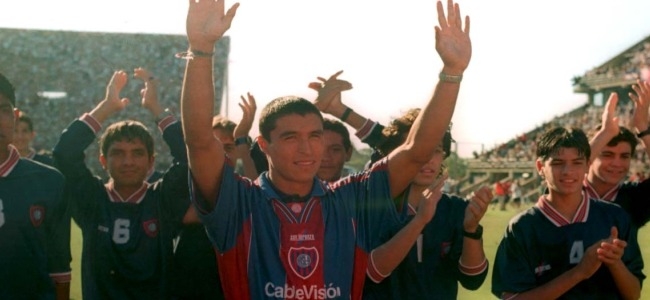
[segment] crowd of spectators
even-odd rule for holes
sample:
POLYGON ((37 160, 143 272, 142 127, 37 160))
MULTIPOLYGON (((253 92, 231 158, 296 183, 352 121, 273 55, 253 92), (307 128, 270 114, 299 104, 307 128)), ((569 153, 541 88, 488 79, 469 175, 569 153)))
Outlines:
MULTIPOLYGON (((65 127, 76 118, 89 111, 104 97, 106 84, 115 70, 122 69, 130 73, 137 67, 143 67, 151 71, 159 82, 159 102, 180 117, 179 100, 185 62, 174 55, 187 50, 187 38, 182 35, 167 35, 104 33, 4 29, 0 28, 0 72, 7 75, 16 87, 17 107, 33 119, 37 134, 34 143, 35 149, 47 151, 53 147, 65 127)), ((156 169, 165 170, 171 163, 169 152, 149 113, 139 105, 141 81, 130 80, 122 95, 132 100, 130 106, 109 122, 125 119, 139 120, 149 127, 156 140, 156 169)), ((216 49, 215 70, 222 73, 225 69, 229 51, 229 38, 220 39, 216 49)), ((98 151, 96 143, 87 150, 88 164, 95 174, 104 174, 98 162, 98 151)), ((223 82, 215 82, 217 100, 216 108, 220 107, 223 82)))
POLYGON ((650 40, 646 40, 625 53, 618 59, 602 66, 591 70, 584 75, 585 80, 604 79, 613 80, 611 79, 634 80, 644 77, 642 73, 645 72, 649 72, 650 60, 650 40))

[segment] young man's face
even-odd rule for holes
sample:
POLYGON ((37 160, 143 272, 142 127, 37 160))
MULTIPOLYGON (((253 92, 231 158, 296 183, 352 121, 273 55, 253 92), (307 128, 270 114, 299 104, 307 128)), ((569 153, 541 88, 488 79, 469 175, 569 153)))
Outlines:
POLYGON ((323 180, 332 182, 338 180, 341 176, 344 165, 351 157, 352 153, 352 149, 346 150, 343 142, 343 138, 339 133, 329 130, 324 130, 323 135, 323 141, 325 149, 320 167, 317 174, 318 177, 323 180))
POLYGON ((269 167, 275 184, 280 183, 287 185, 296 184, 311 184, 319 168, 323 155, 324 148, 323 135, 323 127, 321 119, 313 113, 304 115, 292 114, 281 117, 276 120, 275 128, 270 133, 270 141, 267 141, 263 138, 260 139, 260 146, 269 159, 269 167))
POLYGON ((560 148, 555 154, 543 161, 539 157, 536 162, 536 166, 539 174, 544 178, 549 189, 553 192, 563 195, 581 194, 582 189, 582 183, 585 175, 588 169, 588 163, 587 158, 578 155, 578 150, 574 148, 560 148))
POLYGON ((20 150, 26 150, 30 148, 33 140, 35 136, 35 132, 30 129, 28 123, 20 121, 18 121, 15 128, 15 132, 13 141, 13 145, 20 150))
POLYGON ((438 146, 435 151, 433 156, 429 162, 422 166, 412 182, 416 185, 423 186, 429 186, 435 181, 439 174, 441 169, 441 166, 445 156, 445 153, 441 146, 438 146))
POLYGON ((124 186, 139 187, 146 179, 148 173, 154 162, 153 156, 149 154, 145 145, 140 139, 135 139, 131 141, 117 141, 110 145, 105 156, 100 156, 100 161, 102 165, 107 171, 114 182, 116 186, 124 186))
POLYGON ((600 154, 595 158, 590 167, 589 172, 589 179, 592 184, 604 184, 613 186, 618 184, 625 179, 629 172, 632 155, 631 145, 626 142, 620 142, 615 146, 606 146, 600 154))
POLYGON ((226 130, 222 128, 215 128, 217 129, 213 129, 213 133, 216 138, 220 140, 223 146, 226 153, 227 154, 228 154, 232 159, 235 152, 235 147, 233 133, 226 130))
POLYGON ((15 123, 16 117, 16 113, 13 106, 8 98, 1 94, 0 95, 0 151, 7 151, 7 146, 13 142, 15 123))

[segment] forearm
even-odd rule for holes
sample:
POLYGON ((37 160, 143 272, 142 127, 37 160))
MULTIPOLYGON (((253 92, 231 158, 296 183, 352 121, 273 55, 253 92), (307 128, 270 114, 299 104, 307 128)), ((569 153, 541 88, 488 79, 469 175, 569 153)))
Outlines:
POLYGON ((529 299, 533 300, 542 299, 556 299, 567 292, 576 285, 583 280, 576 267, 574 267, 547 283, 543 285, 522 293, 519 293, 516 299, 519 300, 525 300, 529 299))
POLYGON ((56 299, 59 300, 69 300, 70 298, 70 285, 69 281, 64 283, 55 283, 56 295, 56 299))
POLYGON ((637 277, 632 274, 622 261, 618 261, 615 265, 611 266, 608 268, 620 293, 624 299, 639 299, 640 295, 641 286, 639 281, 637 277))
MULTIPOLYGON (((415 217, 403 228, 387 242, 372 251, 370 256, 372 266, 368 267, 374 267, 377 272, 384 276, 389 274, 401 263, 408 253, 421 233, 421 232, 426 224, 427 223, 415 217)), ((375 278, 370 278, 374 281, 380 281, 375 278)))
POLYGON ((250 145, 246 144, 241 144, 236 146, 237 155, 242 161, 244 176, 249 178, 254 181, 259 175, 254 163, 250 155, 250 145))
POLYGON ((487 268, 487 262, 483 247, 483 241, 479 240, 471 239, 467 237, 463 237, 463 247, 461 256, 459 262, 461 266, 459 266, 462 272, 468 275, 472 275, 479 274, 487 268))
POLYGON ((601 154, 600 153, 614 136, 609 135, 606 131, 602 130, 599 130, 590 141, 591 154, 590 161, 592 161, 597 157, 601 154))

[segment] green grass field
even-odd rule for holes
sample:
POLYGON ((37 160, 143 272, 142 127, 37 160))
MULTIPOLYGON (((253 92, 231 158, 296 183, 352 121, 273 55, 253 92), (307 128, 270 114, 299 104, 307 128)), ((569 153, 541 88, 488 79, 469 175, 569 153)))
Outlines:
MULTIPOLYGON (((510 208, 507 212, 489 209, 481 222, 484 228, 484 248, 487 256, 490 262, 490 270, 485 282, 478 291, 470 291, 464 290, 461 286, 458 299, 496 299, 490 292, 491 284, 491 269, 497 247, 507 224, 510 219, 517 212, 510 208)), ((82 240, 80 230, 73 223, 72 230, 72 267, 73 273, 71 287, 71 299, 82 299, 81 294, 80 260, 81 256, 82 240)), ((646 226, 639 231, 639 241, 643 255, 646 260, 646 265, 648 265, 647 261, 650 260, 650 226, 646 226)), ((641 299, 650 299, 650 289, 643 289, 641 295, 641 299)), ((646 275, 648 275, 648 271, 645 271, 646 275)))

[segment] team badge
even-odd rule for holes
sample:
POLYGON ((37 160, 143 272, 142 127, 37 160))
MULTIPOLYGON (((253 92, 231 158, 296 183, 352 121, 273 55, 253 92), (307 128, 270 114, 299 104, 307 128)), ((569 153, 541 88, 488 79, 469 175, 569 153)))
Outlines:
POLYGON ((42 223, 45 217, 45 208, 42 206, 37 205, 33 205, 31 206, 30 207, 30 218, 31 222, 34 227, 39 227, 42 223))
POLYGON ((160 227, 157 219, 154 219, 143 222, 143 228, 146 234, 151 237, 153 238, 157 236, 159 231, 159 227, 160 227))
POLYGON ((309 278, 315 271, 318 265, 319 261, 319 254, 315 247, 308 247, 310 248, 301 247, 297 248, 291 247, 288 252, 288 256, 289 264, 294 273, 303 279, 309 278))

